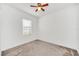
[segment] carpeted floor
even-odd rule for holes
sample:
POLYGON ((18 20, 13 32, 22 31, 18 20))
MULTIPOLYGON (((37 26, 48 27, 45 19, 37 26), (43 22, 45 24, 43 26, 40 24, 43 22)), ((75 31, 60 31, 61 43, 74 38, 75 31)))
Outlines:
POLYGON ((72 49, 61 46, 54 44, 46 42, 39 40, 34 40, 34 41, 21 45, 7 50, 2 52, 2 56, 78 56, 79 55, 77 51, 77 50, 72 49))

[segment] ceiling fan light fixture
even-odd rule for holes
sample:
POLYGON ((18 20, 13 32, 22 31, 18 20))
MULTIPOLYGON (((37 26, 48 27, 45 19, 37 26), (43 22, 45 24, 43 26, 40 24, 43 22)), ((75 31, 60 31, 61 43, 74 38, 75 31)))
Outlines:
POLYGON ((36 8, 35 12, 40 11, 40 10, 45 11, 44 7, 48 6, 48 3, 43 4, 41 3, 37 3, 37 6, 31 5, 31 7, 36 7, 36 8))

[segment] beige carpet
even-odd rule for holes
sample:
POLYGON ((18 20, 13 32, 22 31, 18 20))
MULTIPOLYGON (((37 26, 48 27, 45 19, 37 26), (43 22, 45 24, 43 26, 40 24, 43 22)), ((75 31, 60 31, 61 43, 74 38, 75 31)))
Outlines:
POLYGON ((14 48, 12 48, 2 52, 2 56, 78 56, 79 55, 77 51, 73 49, 68 48, 54 44, 46 42, 39 40, 34 40, 34 41, 24 44, 20 46, 18 46, 14 48))

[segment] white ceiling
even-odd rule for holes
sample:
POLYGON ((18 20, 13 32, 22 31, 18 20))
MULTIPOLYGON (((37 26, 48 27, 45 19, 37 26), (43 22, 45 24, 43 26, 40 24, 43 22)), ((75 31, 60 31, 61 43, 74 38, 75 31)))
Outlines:
POLYGON ((35 12, 35 8, 29 6, 32 5, 36 5, 36 3, 11 3, 13 4, 8 4, 10 5, 20 9, 24 11, 37 17, 41 17, 51 13, 53 13, 64 8, 68 8, 67 7, 75 5, 74 3, 49 3, 49 6, 45 7, 46 11, 45 9, 45 12, 41 11, 35 12))

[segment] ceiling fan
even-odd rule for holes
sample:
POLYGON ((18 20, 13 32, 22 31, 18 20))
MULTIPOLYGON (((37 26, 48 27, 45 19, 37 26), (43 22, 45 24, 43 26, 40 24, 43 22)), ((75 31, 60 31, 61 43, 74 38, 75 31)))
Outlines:
POLYGON ((31 5, 29 6, 32 7, 36 7, 35 13, 36 12, 41 10, 44 11, 46 10, 42 7, 44 7, 48 6, 48 3, 43 4, 41 3, 37 3, 37 6, 31 5))

